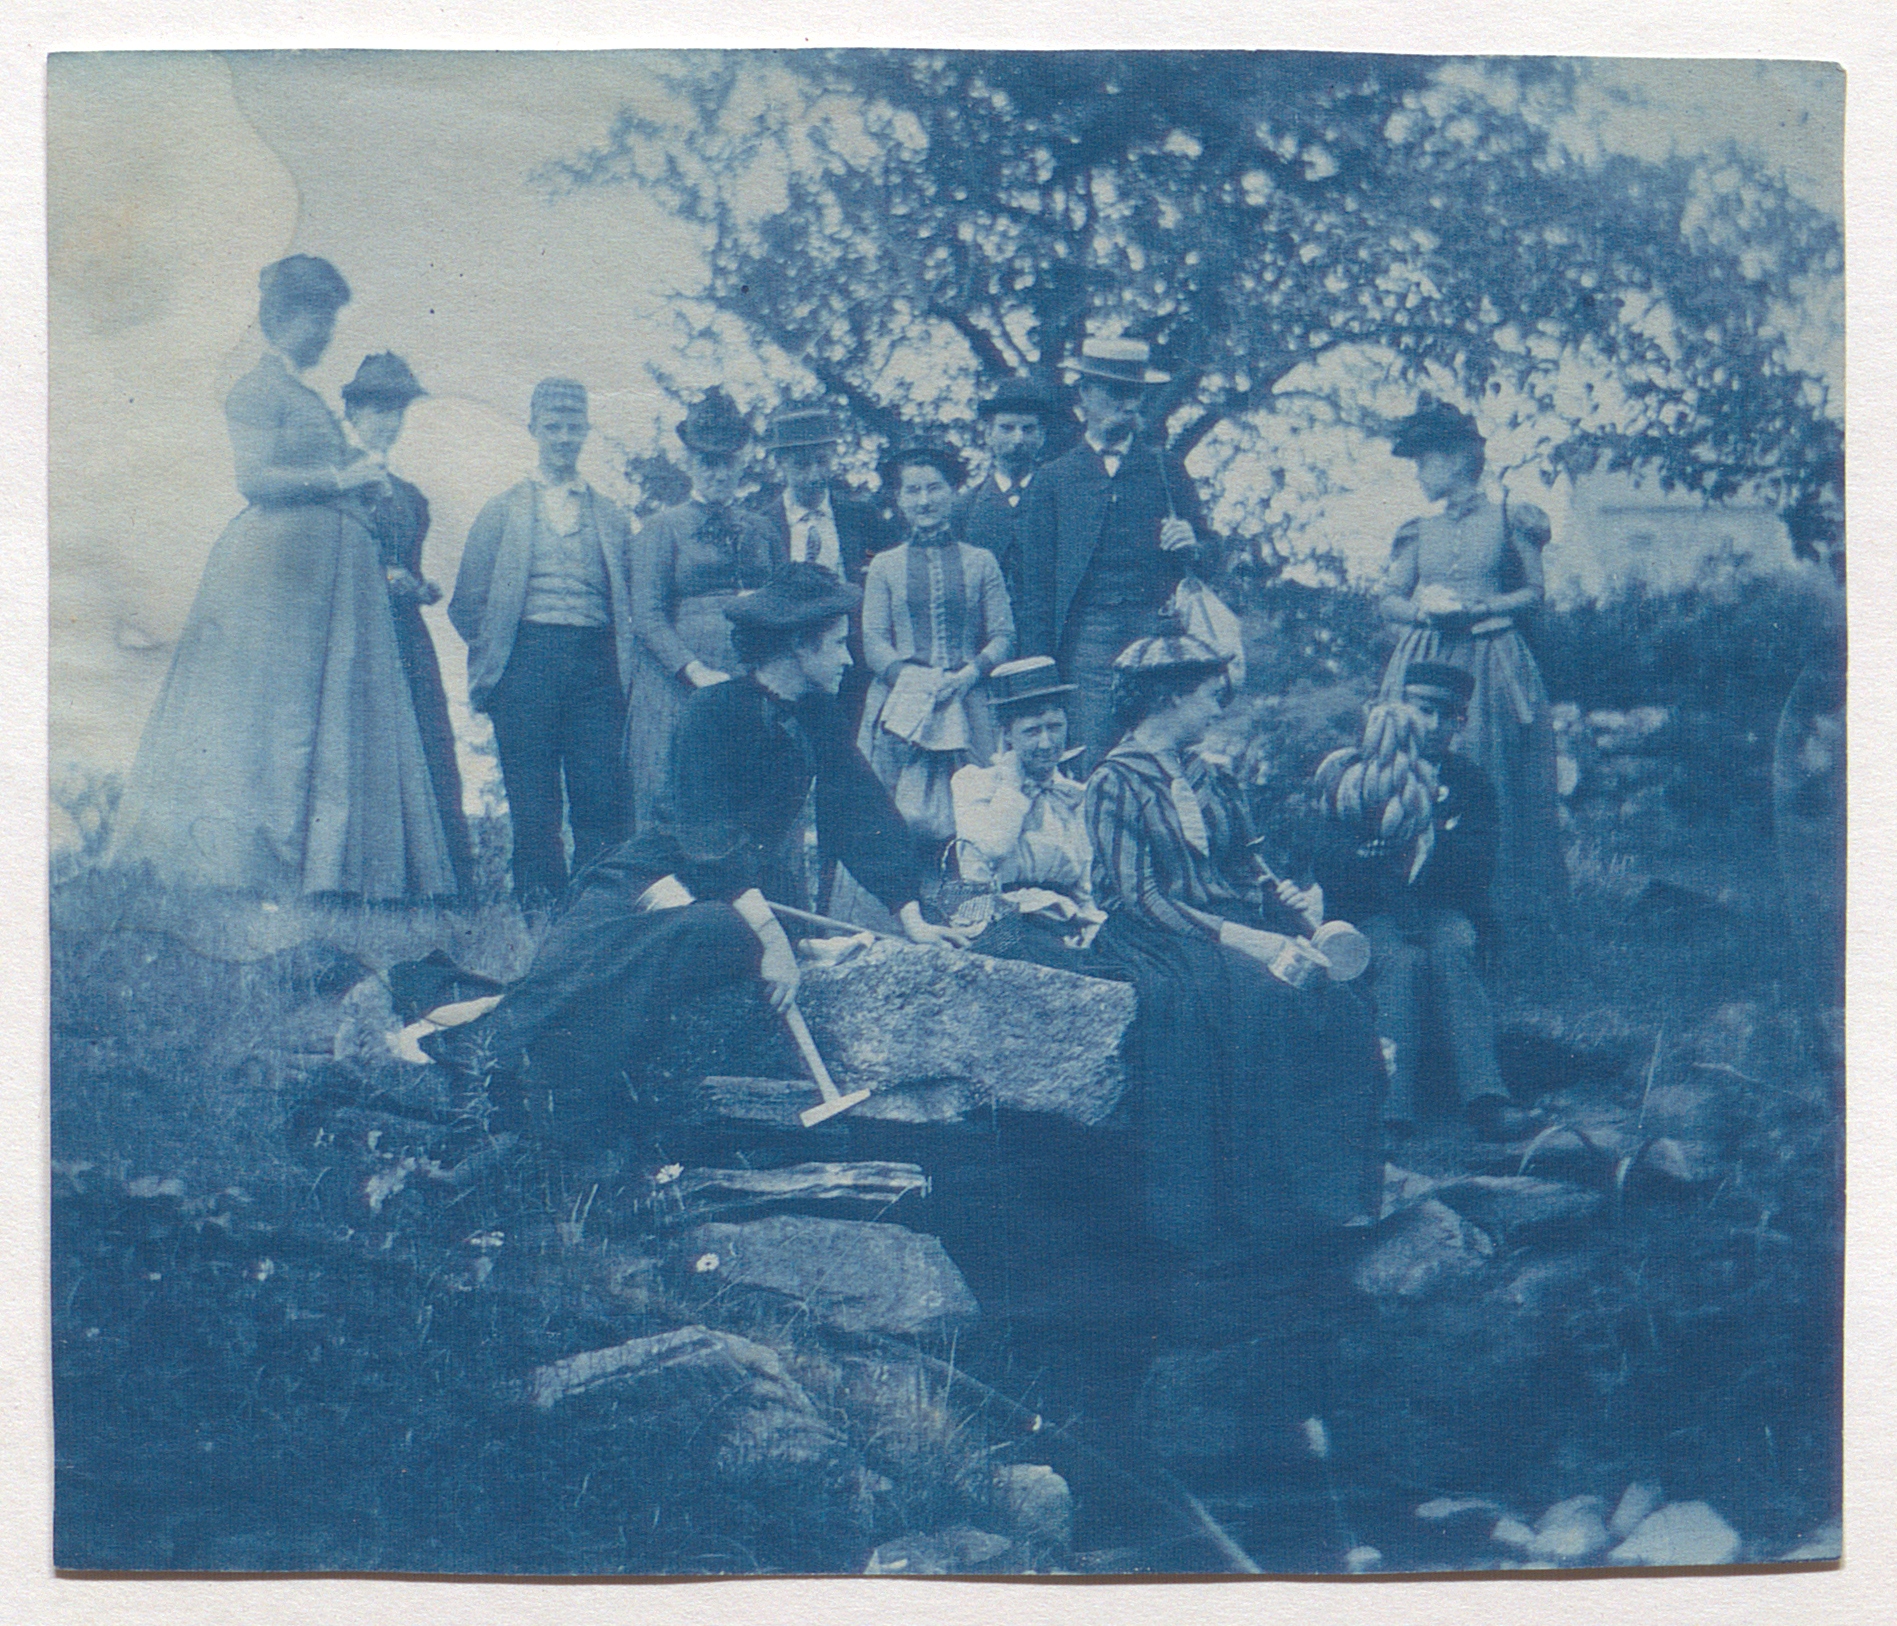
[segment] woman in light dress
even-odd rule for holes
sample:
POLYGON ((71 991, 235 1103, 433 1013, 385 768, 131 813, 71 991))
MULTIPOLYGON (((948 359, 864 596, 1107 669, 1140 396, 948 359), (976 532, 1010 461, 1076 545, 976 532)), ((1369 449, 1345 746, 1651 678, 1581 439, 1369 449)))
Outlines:
POLYGON ((1543 603, 1542 551, 1551 536, 1547 515, 1539 506, 1506 498, 1493 503, 1481 488, 1485 444, 1472 417, 1425 396, 1416 413, 1399 425, 1392 444, 1395 455, 1415 461, 1422 493, 1442 510, 1406 522, 1395 538, 1383 586, 1382 614, 1400 633, 1380 686, 1379 699, 1401 701, 1407 668, 1412 661, 1446 662, 1470 671, 1476 685, 1456 747, 1489 774, 1498 806, 1499 844, 1493 899, 1500 919, 1534 930, 1560 923, 1567 883, 1559 841, 1553 736, 1547 691, 1521 628, 1543 603))
POLYGON ((455 893, 457 882, 392 620, 387 579, 376 541, 362 521, 357 495, 386 486, 386 474, 367 458, 351 461, 342 428, 319 396, 298 376, 321 359, 350 290, 332 265, 298 254, 267 267, 261 275, 260 322, 270 353, 231 389, 225 405, 239 490, 249 504, 226 528, 213 550, 129 779, 111 860, 146 866, 166 884, 240 889, 268 894, 331 894, 377 902, 455 893))

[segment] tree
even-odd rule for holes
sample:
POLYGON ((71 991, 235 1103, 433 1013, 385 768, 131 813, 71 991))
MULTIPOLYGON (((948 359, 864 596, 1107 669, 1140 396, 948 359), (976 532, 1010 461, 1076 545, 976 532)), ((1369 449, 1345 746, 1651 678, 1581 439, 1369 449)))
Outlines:
MULTIPOLYGON (((1187 453, 1223 422, 1272 411, 1285 387, 1345 351, 1373 357, 1384 378, 1537 422, 1542 474, 1636 467, 1717 500, 1746 490, 1791 511, 1813 502, 1843 438, 1827 382, 1797 361, 1788 337, 1799 311, 1841 278, 1840 224, 1737 155, 1579 160, 1553 133, 1587 67, 1552 61, 1489 63, 1271 53, 941 53, 840 51, 684 56, 664 79, 672 104, 628 106, 602 145, 551 166, 559 186, 640 185, 702 233, 708 267, 699 320, 729 319, 851 405, 872 433, 893 437, 907 419, 965 419, 980 379, 1055 366, 1089 329, 1148 337, 1174 380, 1155 405, 1176 448, 1187 453)), ((1388 423, 1373 392, 1330 390, 1337 419, 1374 434, 1388 423)))

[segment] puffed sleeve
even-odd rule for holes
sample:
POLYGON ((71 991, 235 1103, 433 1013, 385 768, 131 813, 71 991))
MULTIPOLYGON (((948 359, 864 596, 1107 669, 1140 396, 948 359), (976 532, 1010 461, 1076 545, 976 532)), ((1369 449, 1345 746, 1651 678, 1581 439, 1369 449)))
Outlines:
POLYGON ((1533 503, 1510 501, 1507 507, 1510 537, 1519 548, 1526 547, 1539 554, 1551 541, 1551 523, 1545 510, 1533 503))
POLYGON ((1392 543, 1391 554, 1383 579, 1382 591, 1385 597, 1409 598, 1415 593, 1418 577, 1418 557, 1421 525, 1419 519, 1411 519, 1400 527, 1392 543))
POLYGON ((963 558, 964 568, 980 571, 980 604, 984 643, 977 656, 977 665, 985 676, 1009 658, 1015 643, 1015 626, 1011 602, 999 561, 990 550, 965 543, 963 558))

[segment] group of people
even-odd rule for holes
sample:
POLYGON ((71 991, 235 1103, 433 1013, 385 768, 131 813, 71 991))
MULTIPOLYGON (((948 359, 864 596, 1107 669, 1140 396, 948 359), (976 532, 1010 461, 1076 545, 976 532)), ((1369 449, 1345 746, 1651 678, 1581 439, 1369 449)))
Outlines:
MULTIPOLYGON (((1425 1008, 1440 1006, 1461 1098, 1485 1135, 1513 1129, 1475 954, 1491 910, 1547 922, 1560 896, 1547 699, 1520 626, 1540 600, 1544 514, 1482 492, 1483 444, 1472 418, 1426 399, 1394 441, 1438 511, 1397 534, 1382 607, 1399 634, 1381 697, 1416 709, 1441 773, 1429 840, 1411 852, 1333 841, 1302 888, 1261 862, 1246 792, 1200 745, 1230 696, 1232 654, 1184 630, 1173 611, 1182 581, 1217 577, 1224 556, 1183 464, 1141 434, 1150 391, 1166 381, 1139 340, 1089 338, 1069 363, 1081 436, 1059 457, 1040 459, 1061 403, 1029 380, 1009 380, 981 406, 989 470, 971 487, 961 455, 937 439, 899 446, 880 471, 895 519, 835 481, 839 426, 826 407, 791 406, 771 416, 762 443, 779 483, 740 501, 753 428, 722 389, 709 391, 679 426, 692 495, 638 528, 577 472, 590 424, 584 386, 549 377, 531 395, 532 473, 480 511, 447 611, 467 647, 470 703, 491 719, 512 828, 514 892, 527 909, 560 903, 529 971, 488 1014, 433 1041, 437 1059, 510 1101, 523 1131, 592 1149, 631 1132, 625 1069, 669 1010, 728 983, 757 979, 779 1010, 795 1000, 799 964, 784 923, 857 889, 918 945, 1007 956, 1135 985, 1134 1102, 1148 1229, 1203 1271, 1375 1215, 1383 1129, 1413 1122, 1425 1008), (1375 946, 1369 997, 1330 975, 1318 928, 1347 910, 1375 946), (948 911, 945 875, 983 908, 948 911)), ((388 469, 388 451, 420 386, 397 356, 370 356, 345 391, 342 423, 298 377, 322 356, 348 287, 327 261, 297 255, 263 272, 260 322, 271 352, 226 402, 245 509, 218 542, 129 785, 116 853, 177 881, 388 900, 465 892, 471 862, 440 672, 418 609, 441 595, 420 569, 428 503, 388 469)))

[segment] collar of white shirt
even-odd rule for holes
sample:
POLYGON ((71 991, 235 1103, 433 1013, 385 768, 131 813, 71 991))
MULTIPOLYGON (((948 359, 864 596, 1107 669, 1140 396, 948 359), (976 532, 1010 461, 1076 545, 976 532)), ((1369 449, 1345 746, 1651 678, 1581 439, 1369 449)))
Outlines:
POLYGON ((1131 448, 1132 442, 1131 438, 1116 444, 1103 444, 1090 434, 1085 437, 1087 443, 1097 454, 1105 465, 1110 476, 1116 474, 1119 466, 1131 448))
POLYGON ((816 504, 806 507, 791 495, 787 488, 783 498, 787 517, 792 525, 829 520, 832 515, 831 494, 826 489, 816 504))

